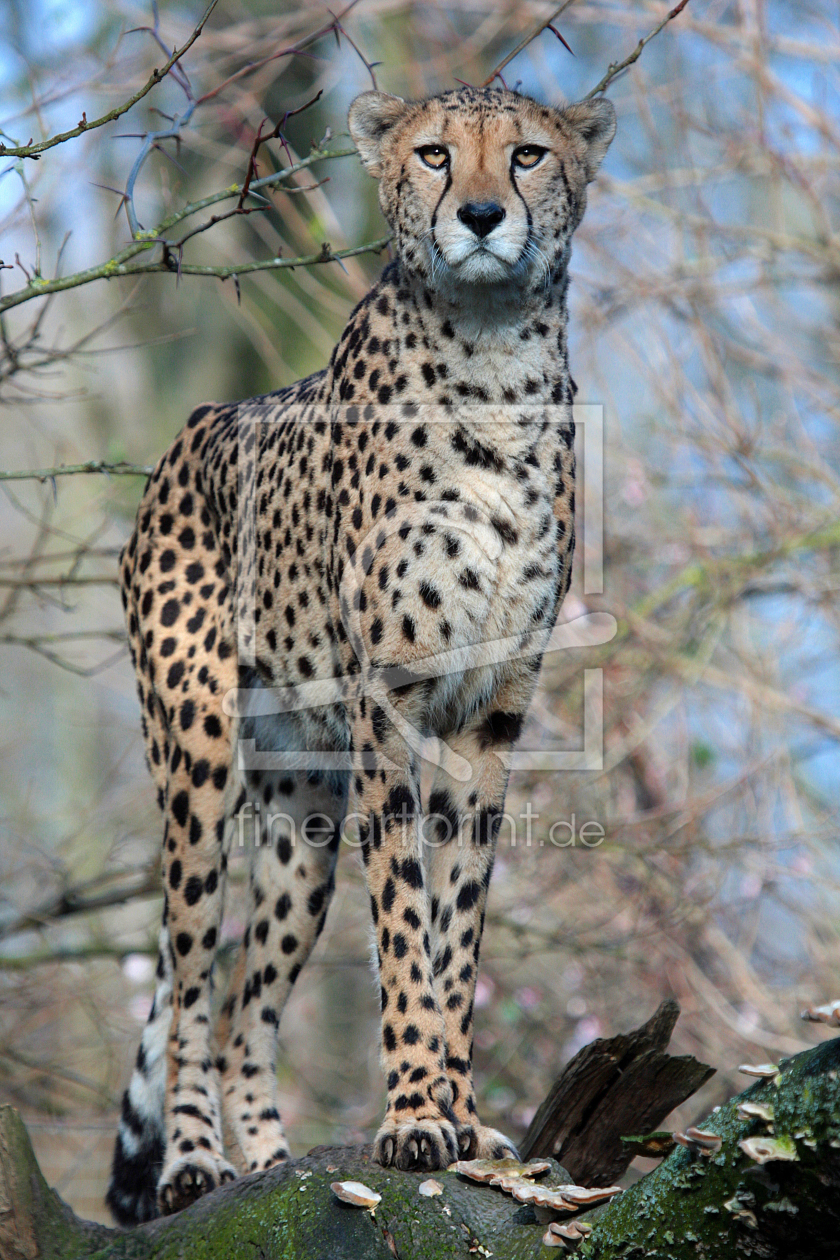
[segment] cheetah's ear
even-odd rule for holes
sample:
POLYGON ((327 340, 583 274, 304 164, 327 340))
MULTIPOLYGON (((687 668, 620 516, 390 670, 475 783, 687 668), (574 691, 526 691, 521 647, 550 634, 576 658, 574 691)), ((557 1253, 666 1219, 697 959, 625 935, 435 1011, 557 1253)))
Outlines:
POLYGON ((568 106, 561 110, 561 115, 586 146, 583 159, 588 183, 593 180, 615 134, 616 128, 616 117, 615 110, 611 102, 605 98, 601 97, 568 106))
POLYGON ((357 97, 351 104, 348 119, 351 136, 359 152, 362 162, 372 176, 381 176, 381 150, 382 142, 387 133, 407 110, 407 103, 400 97, 377 91, 368 91, 357 97))

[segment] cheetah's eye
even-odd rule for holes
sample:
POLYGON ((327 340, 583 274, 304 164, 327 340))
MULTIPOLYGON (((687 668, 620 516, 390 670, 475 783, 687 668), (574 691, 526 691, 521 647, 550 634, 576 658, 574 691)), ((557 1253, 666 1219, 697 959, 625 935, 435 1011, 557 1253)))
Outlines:
POLYGON ((416 151, 421 160, 427 166, 434 169, 442 169, 449 165, 449 153, 447 149, 441 146, 435 145, 428 145, 418 148, 416 151))
POLYGON ((540 162, 547 150, 542 147, 534 145, 522 146, 515 151, 512 158, 512 164, 516 167, 527 169, 534 167, 540 162))

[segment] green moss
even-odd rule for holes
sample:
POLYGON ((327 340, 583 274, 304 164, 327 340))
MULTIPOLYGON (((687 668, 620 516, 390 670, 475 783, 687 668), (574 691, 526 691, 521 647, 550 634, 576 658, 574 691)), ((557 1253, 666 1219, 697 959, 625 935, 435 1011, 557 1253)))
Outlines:
POLYGON ((700 1127, 723 1137, 721 1152, 707 1159, 680 1146, 657 1168, 602 1211, 596 1229, 578 1253, 589 1260, 610 1260, 614 1257, 645 1256, 672 1260, 776 1254, 835 1260, 840 1201, 827 1187, 840 1178, 840 1038, 785 1062, 776 1078, 758 1082, 711 1115, 700 1127), (797 1161, 775 1160, 760 1165, 739 1147, 740 1140, 772 1135, 783 1149, 796 1151, 797 1161), (737 1105, 747 1101, 773 1106, 773 1126, 758 1118, 741 1118, 737 1105), (774 1239, 774 1250, 768 1252, 759 1237, 774 1239))

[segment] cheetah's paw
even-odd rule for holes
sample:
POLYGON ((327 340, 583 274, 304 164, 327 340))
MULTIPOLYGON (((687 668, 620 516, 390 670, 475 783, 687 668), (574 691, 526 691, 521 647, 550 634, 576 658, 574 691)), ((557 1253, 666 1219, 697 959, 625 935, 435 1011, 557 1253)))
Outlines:
POLYGON ((195 1150, 180 1157, 165 1169, 158 1184, 157 1194, 158 1206, 162 1215, 170 1215, 183 1209, 218 1186, 237 1178, 236 1170, 224 1159, 214 1157, 207 1152, 195 1150))
POLYGON ((442 1118, 431 1119, 423 1118, 401 1121, 386 1117, 377 1135, 374 1144, 374 1159, 384 1167, 393 1166, 405 1171, 435 1171, 446 1167, 458 1157, 456 1133, 453 1124, 442 1118))
POLYGON ((512 1142, 502 1133, 490 1127, 477 1124, 458 1125, 457 1135, 459 1158, 468 1160, 477 1159, 487 1160, 512 1159, 520 1160, 520 1156, 512 1142))

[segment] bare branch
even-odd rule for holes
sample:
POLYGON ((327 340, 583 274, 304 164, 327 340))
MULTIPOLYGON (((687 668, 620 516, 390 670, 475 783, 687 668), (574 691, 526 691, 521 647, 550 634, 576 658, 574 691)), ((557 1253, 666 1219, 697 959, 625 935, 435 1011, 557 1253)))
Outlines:
POLYGON ((134 465, 123 461, 112 463, 105 461, 88 461, 74 465, 65 465, 41 469, 0 471, 0 481, 25 480, 37 480, 43 483, 54 479, 59 476, 98 473, 109 475, 149 476, 153 470, 151 466, 134 465))
POLYGON ((611 63, 606 73, 599 82, 583 99, 587 100, 604 91, 622 72, 639 59, 644 48, 666 25, 683 11, 688 3, 688 0, 681 0, 650 33, 639 41, 635 49, 622 61, 618 63, 611 63))
MULTIPOLYGON (((222 280, 259 271, 290 269, 327 263, 367 253, 379 253, 392 239, 390 234, 360 246, 334 251, 328 242, 324 242, 318 253, 290 258, 277 257, 256 262, 217 267, 192 264, 177 265, 174 260, 131 266, 119 256, 106 263, 69 277, 43 283, 33 290, 32 286, 0 301, 0 310, 9 309, 35 297, 74 288, 97 280, 164 272, 214 277, 222 280)), ((139 250, 131 247, 122 253, 131 259, 139 250)), ((142 249, 161 242, 143 242, 142 249)))
POLYGON ((128 100, 99 118, 88 122, 84 116, 75 128, 42 141, 20 146, 9 146, 0 144, 0 157, 29 158, 37 160, 43 152, 94 129, 98 128, 121 117, 161 82, 199 37, 210 15, 217 4, 217 0, 212 0, 189 38, 181 48, 174 51, 162 69, 155 69, 145 85, 128 100))
POLYGON ((91 880, 65 888, 0 928, 0 940, 27 931, 43 928, 58 919, 110 908, 140 897, 160 895, 160 880, 157 868, 141 868, 132 873, 123 871, 105 873, 91 880))
POLYGON ((553 13, 518 44, 494 69, 482 83, 480 87, 488 87, 497 77, 501 78, 501 73, 512 60, 517 56, 545 30, 549 28, 568 49, 565 39, 554 29, 553 25, 566 9, 570 7, 574 0, 565 0, 553 13))

